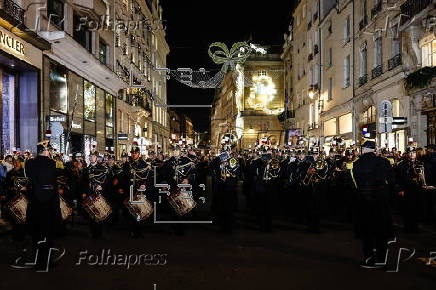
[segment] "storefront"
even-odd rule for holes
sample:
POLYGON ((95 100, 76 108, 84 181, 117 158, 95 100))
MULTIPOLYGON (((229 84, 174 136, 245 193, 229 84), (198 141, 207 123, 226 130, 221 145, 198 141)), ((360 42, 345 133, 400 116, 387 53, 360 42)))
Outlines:
POLYGON ((87 156, 94 150, 104 153, 106 151, 114 151, 114 133, 115 116, 114 97, 88 80, 75 73, 64 66, 45 56, 44 61, 46 85, 44 106, 45 124, 45 132, 50 132, 50 140, 53 146, 58 152, 66 154, 73 153, 81 153, 87 156), (50 117, 55 119, 56 121, 61 120, 61 122, 54 122, 50 121, 50 117))
POLYGON ((16 151, 21 151, 28 150, 32 152, 36 152, 36 145, 39 139, 40 133, 39 121, 40 117, 39 113, 42 61, 42 50, 36 47, 14 34, 0 26, 0 117, 1 121, 0 134, 0 154, 4 155, 16 151))

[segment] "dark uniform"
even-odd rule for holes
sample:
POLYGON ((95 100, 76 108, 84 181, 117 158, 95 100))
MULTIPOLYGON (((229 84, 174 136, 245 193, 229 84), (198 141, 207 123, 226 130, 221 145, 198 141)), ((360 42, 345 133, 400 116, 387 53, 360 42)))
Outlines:
POLYGON ((420 175, 420 170, 424 175, 424 164, 416 159, 408 159, 408 158, 399 162, 396 169, 396 177, 399 192, 404 192, 404 196, 400 196, 400 206, 403 219, 404 228, 406 232, 418 232, 418 219, 420 214, 419 209, 421 193, 423 184, 420 175))
POLYGON ((217 204, 217 208, 218 222, 220 227, 220 231, 224 233, 232 233, 234 225, 234 212, 236 208, 237 200, 237 190, 236 192, 237 183, 240 178, 240 166, 236 158, 230 157, 229 152, 224 152, 220 154, 218 168, 216 168, 216 174, 215 176, 216 180, 215 193, 217 204))
MULTIPOLYGON (((124 199, 130 198, 130 186, 133 186, 133 199, 135 199, 138 193, 142 194, 151 202, 155 201, 155 190, 153 182, 154 182, 153 169, 150 164, 146 162, 140 157, 136 159, 131 158, 128 162, 124 163, 123 170, 123 178, 121 181, 123 185, 124 199), (139 191, 141 186, 145 187, 144 191, 139 191)), ((141 227, 136 218, 129 214, 128 219, 130 223, 130 234, 132 238, 138 238, 142 236, 141 231, 141 227)), ((139 153, 139 147, 132 147, 131 153, 139 153)))
MULTIPOLYGON (((356 221, 356 235, 362 242, 364 261, 361 265, 363 267, 373 267, 375 263, 384 261, 387 248, 387 241, 392 235, 392 219, 388 202, 389 186, 393 186, 394 182, 393 171, 387 159, 377 156, 374 153, 370 152, 361 155, 359 159, 354 162, 352 171, 351 171, 354 182, 357 188, 355 217, 356 221), (375 254, 373 249, 376 249, 375 254)), ((366 141, 363 146, 371 149, 375 149, 375 143, 371 141, 366 141)))
MULTIPOLYGON (((56 165, 54 161, 46 156, 39 155, 34 159, 27 161, 25 166, 25 170, 31 186, 28 196, 29 203, 27 210, 27 221, 32 238, 34 249, 39 249, 39 257, 37 263, 37 268, 47 266, 48 252, 53 242, 56 228, 61 219, 59 200, 59 196, 56 190, 56 165), (46 239, 45 243, 38 244, 39 241, 46 239)), ((43 152, 48 149, 42 145, 38 145, 38 152, 43 152)))

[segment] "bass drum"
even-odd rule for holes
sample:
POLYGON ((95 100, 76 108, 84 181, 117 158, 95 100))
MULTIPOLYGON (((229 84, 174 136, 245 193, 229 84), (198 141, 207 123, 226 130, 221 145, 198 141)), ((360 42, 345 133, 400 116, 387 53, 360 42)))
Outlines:
POLYGON ((18 224, 24 224, 26 221, 26 213, 28 204, 28 200, 27 199, 23 194, 19 193, 14 197, 14 198, 7 203, 6 208, 18 224))
POLYGON ((173 208, 179 216, 182 216, 188 213, 194 209, 196 205, 196 203, 193 199, 191 194, 186 192, 181 191, 180 187, 178 189, 167 197, 168 201, 173 208))
POLYGON ((112 209, 109 204, 103 196, 99 194, 93 194, 89 196, 88 196, 83 203, 83 206, 90 216, 97 222, 101 222, 107 219, 112 212, 112 209))
POLYGON ((138 222, 145 220, 152 215, 153 211, 153 207, 151 203, 148 200, 148 199, 143 196, 137 196, 135 200, 131 203, 129 198, 124 201, 124 204, 128 209, 130 213, 136 220, 138 222))

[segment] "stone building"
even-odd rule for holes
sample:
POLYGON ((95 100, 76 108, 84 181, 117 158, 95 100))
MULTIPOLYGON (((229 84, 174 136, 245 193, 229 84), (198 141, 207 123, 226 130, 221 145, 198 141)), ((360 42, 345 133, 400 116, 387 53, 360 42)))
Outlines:
POLYGON ((271 53, 253 52, 248 58, 245 63, 237 66, 235 71, 229 72, 225 77, 220 88, 217 89, 211 113, 211 146, 220 149, 222 137, 227 134, 231 134, 236 138, 238 149, 249 149, 261 144, 267 144, 271 146, 283 146, 284 138, 283 126, 278 117, 284 110, 284 84, 283 63, 279 54, 273 52, 270 47, 271 53))

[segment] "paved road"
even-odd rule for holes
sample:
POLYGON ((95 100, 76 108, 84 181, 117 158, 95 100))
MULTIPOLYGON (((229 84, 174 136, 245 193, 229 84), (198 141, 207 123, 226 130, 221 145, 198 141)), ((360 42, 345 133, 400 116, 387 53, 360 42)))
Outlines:
MULTIPOLYGON (((121 226, 106 229, 103 240, 90 240, 87 224, 78 222, 73 228, 69 226, 69 234, 58 241, 57 246, 66 249, 66 254, 55 267, 51 267, 48 273, 37 273, 30 269, 13 269, 8 266, 21 252, 22 247, 29 247, 29 241, 22 244, 11 242, 9 235, 0 235, 0 290, 14 289, 75 290, 101 289, 110 290, 203 290, 228 290, 239 289, 244 290, 293 289, 297 290, 316 289, 370 289, 421 290, 436 289, 436 267, 427 266, 418 259, 429 255, 429 251, 436 251, 436 233, 429 231, 414 235, 406 235, 398 228, 397 238, 398 242, 392 245, 389 257, 389 270, 395 270, 398 251, 401 247, 417 251, 412 258, 405 262, 400 263, 398 272, 387 272, 380 270, 364 270, 358 266, 361 258, 360 245, 353 237, 350 225, 329 223, 323 225, 323 231, 320 235, 305 233, 301 225, 292 224, 284 219, 276 221, 274 233, 262 233, 257 230, 254 219, 245 213, 239 213, 237 228, 233 235, 219 235, 215 225, 202 224, 189 226, 185 236, 174 236, 170 225, 156 224, 145 225, 143 238, 134 240, 128 237, 127 228, 121 226), (121 256, 115 265, 92 266, 79 258, 85 256, 82 252, 87 251, 88 262, 95 264, 97 255, 101 255, 102 249, 121 256), (124 263, 125 254, 134 263, 137 256, 142 265, 133 265, 128 268, 124 263), (150 258, 163 265, 146 265, 154 262, 150 258)), ((406 250, 403 259, 410 255, 406 250)))
MULTIPOLYGON (((21 245, 11 243, 8 236, 0 236, 0 289, 70 289, 79 290, 92 289, 125 290, 142 289, 153 290, 155 283, 158 290, 237 289, 407 289, 419 290, 436 289, 436 268, 427 266, 416 258, 425 256, 429 250, 436 251, 436 234, 429 232, 409 236, 399 234, 399 243, 392 248, 392 256, 390 260, 394 260, 398 247, 415 248, 417 252, 409 261, 401 263, 398 273, 390 273, 379 270, 364 270, 358 267, 360 255, 359 243, 353 239, 352 232, 345 226, 330 225, 319 235, 305 233, 298 225, 293 225, 284 221, 278 222, 275 232, 268 234, 256 231, 249 216, 241 215, 236 233, 230 236, 217 234, 214 225, 191 225, 185 236, 180 237, 172 234, 169 225, 149 225, 143 238, 135 240, 129 238, 125 227, 107 229, 103 240, 90 240, 86 225, 76 225, 65 238, 59 240, 58 245, 66 248, 66 254, 57 266, 50 268, 48 273, 36 273, 32 270, 23 270, 11 269, 8 265, 16 256, 21 245), (76 266, 82 251, 99 255, 102 249, 110 249, 111 253, 137 255, 144 254, 162 254, 160 261, 166 265, 150 265, 132 266, 128 270, 121 259, 118 266, 92 266, 83 264, 76 266)), ((395 264, 391 264, 391 269, 395 269, 395 264)), ((94 256, 89 262, 96 261, 94 256)))

